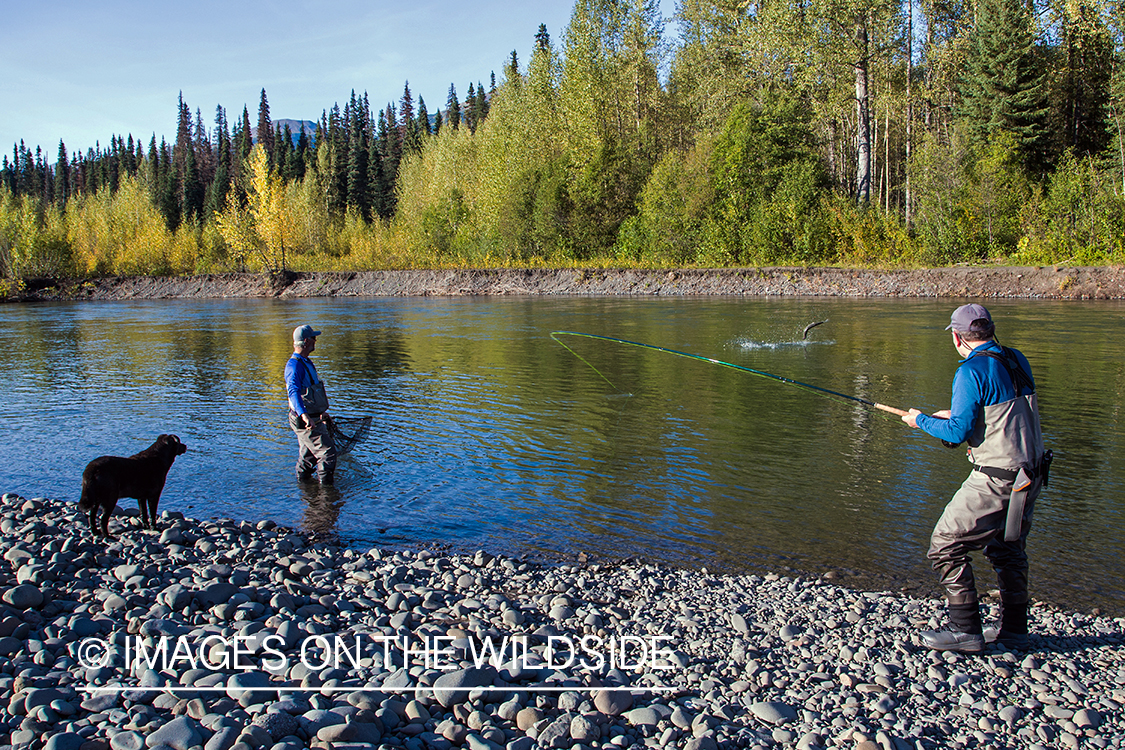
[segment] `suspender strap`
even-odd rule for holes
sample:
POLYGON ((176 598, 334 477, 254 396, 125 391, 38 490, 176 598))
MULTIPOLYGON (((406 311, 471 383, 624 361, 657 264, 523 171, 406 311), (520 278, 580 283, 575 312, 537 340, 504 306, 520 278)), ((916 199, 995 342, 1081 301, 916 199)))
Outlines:
POLYGON ((1025 372, 1011 349, 1001 346, 1002 354, 991 351, 976 351, 973 356, 985 356, 995 359, 1003 364, 1009 375, 1017 396, 1021 396, 1024 388, 1034 392, 1034 385, 1029 375, 1025 372))

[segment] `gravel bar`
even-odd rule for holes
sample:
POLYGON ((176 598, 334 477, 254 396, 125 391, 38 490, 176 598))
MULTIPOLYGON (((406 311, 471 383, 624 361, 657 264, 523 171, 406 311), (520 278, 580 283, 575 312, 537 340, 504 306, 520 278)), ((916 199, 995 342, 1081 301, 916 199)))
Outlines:
POLYGON ((141 530, 133 513, 118 511, 111 524, 112 540, 93 540, 75 504, 8 494, 0 498, 0 695, 0 746, 77 750, 434 749, 633 748, 853 748, 857 750, 955 748, 1116 748, 1125 746, 1125 621, 1033 605, 1031 651, 1019 655, 991 645, 982 655, 935 654, 915 645, 915 632, 943 625, 942 602, 883 592, 856 592, 813 577, 727 575, 627 561, 578 565, 545 565, 491 554, 445 555, 424 550, 348 549, 337 540, 281 527, 271 521, 195 520, 165 510, 157 531, 141 530))

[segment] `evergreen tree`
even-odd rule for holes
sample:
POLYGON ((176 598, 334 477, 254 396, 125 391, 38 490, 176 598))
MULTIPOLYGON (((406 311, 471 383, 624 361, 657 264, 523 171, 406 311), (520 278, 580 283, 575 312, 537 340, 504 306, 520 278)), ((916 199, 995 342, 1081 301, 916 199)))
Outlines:
POLYGON ((477 100, 476 105, 478 125, 486 119, 488 114, 489 104, 483 85, 478 81, 477 85, 476 96, 477 100))
POLYGON ((365 141, 363 131, 360 127, 353 127, 349 151, 348 170, 348 206, 356 211, 364 220, 369 220, 371 216, 371 203, 369 193, 369 146, 365 141))
POLYGON ((443 124, 443 117, 440 108, 435 114, 434 118, 433 131, 432 131, 434 135, 439 135, 443 124))
POLYGON ((1032 32, 1029 7, 1024 0, 979 0, 975 25, 969 36, 965 66, 960 83, 961 103, 958 114, 974 145, 982 146, 1001 132, 1009 132, 1015 135, 1025 165, 1039 172, 1046 166, 1048 140, 1047 121, 1048 114, 1047 81, 1032 32))
POLYGON ((69 197, 70 185, 69 166, 66 148, 62 140, 60 139, 55 172, 54 200, 60 205, 65 205, 69 197))
POLYGON ((433 134, 433 131, 428 112, 423 98, 419 96, 417 123, 419 133, 424 136, 429 136, 433 134))
POLYGON ((290 153, 290 163, 287 170, 292 180, 300 180, 304 178, 307 162, 309 158, 310 142, 305 126, 302 124, 295 149, 290 153))
POLYGON ((453 130, 458 130, 461 122, 461 109, 456 92, 454 84, 451 83, 447 99, 446 119, 453 130))
POLYGON ((368 158, 368 193, 370 201, 371 218, 389 219, 391 215, 388 205, 388 193, 390 189, 387 184, 384 173, 378 138, 372 138, 369 145, 368 158))
POLYGON ((402 152, 406 154, 419 152, 421 148, 421 132, 418 121, 416 120, 412 96, 407 82, 401 102, 399 114, 400 120, 400 136, 402 144, 402 152))
POLYGON ((397 179, 398 167, 401 154, 401 145, 398 139, 398 129, 396 121, 396 115, 392 105, 388 105, 384 111, 380 112, 378 128, 380 147, 380 163, 383 189, 382 208, 381 216, 388 218, 394 214, 396 206, 395 186, 397 179))
POLYGON ((193 143, 196 159, 196 166, 203 186, 209 184, 213 177, 215 169, 215 158, 211 143, 210 137, 202 120, 201 112, 198 107, 195 114, 194 139, 193 143))
POLYGON ((263 145, 271 165, 275 164, 274 155, 275 144, 274 139, 274 131, 268 101, 264 87, 261 91, 258 116, 257 141, 263 145))
POLYGON ((275 154, 277 165, 277 171, 284 185, 293 179, 290 170, 293 151, 293 145, 292 134, 290 126, 286 124, 283 130, 279 129, 275 130, 275 136, 276 149, 275 154))
POLYGON ((479 118, 478 102, 473 84, 470 82, 465 103, 464 116, 465 122, 470 131, 475 133, 479 118))
POLYGON ((202 213, 205 195, 205 189, 198 170, 194 150, 189 148, 186 152, 183 174, 180 184, 181 192, 180 215, 185 221, 200 217, 202 213))
POLYGON ((128 136, 128 140, 122 155, 123 162, 122 167, 127 175, 135 176, 138 168, 137 157, 137 152, 134 145, 134 140, 130 132, 128 136))
POLYGON ((167 228, 171 231, 175 231, 181 222, 180 186, 177 171, 173 162, 171 150, 167 146, 163 139, 160 151, 160 161, 163 169, 157 180, 158 197, 156 202, 157 206, 164 218, 167 228))
POLYGON ((239 136, 237 140, 237 151, 236 155, 239 162, 245 161, 249 157, 253 144, 253 131, 251 126, 247 108, 244 106, 241 122, 239 136))

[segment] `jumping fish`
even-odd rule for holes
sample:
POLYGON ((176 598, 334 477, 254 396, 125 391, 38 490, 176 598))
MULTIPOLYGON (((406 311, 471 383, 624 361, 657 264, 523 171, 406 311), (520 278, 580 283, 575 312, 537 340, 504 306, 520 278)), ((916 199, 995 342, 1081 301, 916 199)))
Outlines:
POLYGON ((803 340, 807 340, 807 337, 810 330, 816 327, 828 322, 828 320, 826 319, 818 322, 811 323, 804 328, 803 335, 803 340))

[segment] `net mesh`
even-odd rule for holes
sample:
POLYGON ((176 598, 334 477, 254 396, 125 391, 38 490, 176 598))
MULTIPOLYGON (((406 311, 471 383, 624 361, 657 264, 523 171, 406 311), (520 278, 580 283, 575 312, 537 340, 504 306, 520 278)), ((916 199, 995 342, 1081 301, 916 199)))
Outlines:
POLYGON ((343 455, 351 451, 353 447, 366 438, 370 430, 372 419, 371 415, 366 417, 352 418, 332 417, 329 427, 335 443, 337 455, 343 455))

